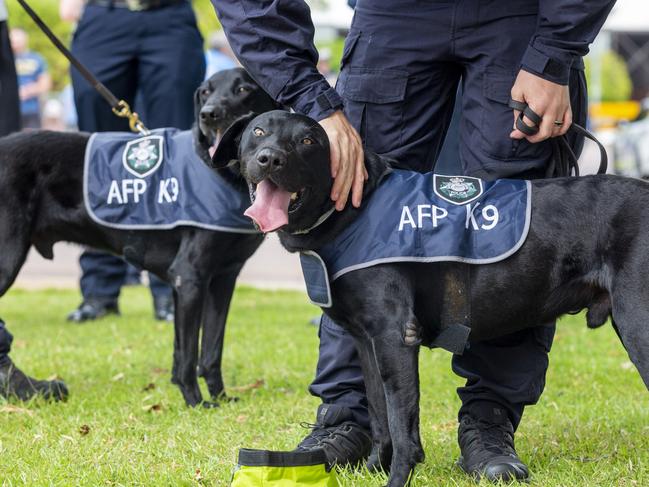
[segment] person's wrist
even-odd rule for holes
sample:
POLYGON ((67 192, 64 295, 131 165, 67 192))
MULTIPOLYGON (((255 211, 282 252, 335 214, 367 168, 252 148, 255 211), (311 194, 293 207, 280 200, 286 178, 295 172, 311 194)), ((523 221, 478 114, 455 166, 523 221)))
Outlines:
POLYGON ((331 120, 344 118, 344 114, 341 107, 337 109, 332 109, 331 113, 330 113, 322 118, 322 119, 318 120, 319 123, 324 122, 331 120))

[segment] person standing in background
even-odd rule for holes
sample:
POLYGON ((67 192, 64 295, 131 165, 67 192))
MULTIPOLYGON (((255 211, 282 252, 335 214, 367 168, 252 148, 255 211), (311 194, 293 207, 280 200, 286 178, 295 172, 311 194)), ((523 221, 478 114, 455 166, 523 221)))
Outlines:
POLYGON ((21 28, 13 28, 10 32, 11 45, 15 58, 15 65, 18 78, 19 94, 21 102, 20 106, 22 125, 24 129, 37 129, 41 127, 41 101, 50 92, 52 85, 52 81, 47 69, 47 65, 44 59, 40 54, 30 51, 28 34, 21 28))
MULTIPOLYGON (((90 0, 84 5, 83 0, 60 0, 60 15, 64 21, 78 21, 71 48, 72 53, 113 93, 133 107, 137 94, 141 118, 148 128, 174 127, 185 130, 191 128, 194 119, 193 108, 193 94, 205 76, 205 61, 202 37, 198 29, 194 13, 189 0, 90 0)), ((127 263, 118 257, 102 252, 88 250, 81 255, 80 264, 82 269, 81 288, 83 303, 67 317, 70 321, 79 322, 95 319, 110 313, 118 313, 118 298, 127 273, 127 263)), ((74 68, 71 73, 79 129, 88 132, 113 131, 129 131, 128 122, 115 116, 105 101, 74 68)), ((172 288, 151 274, 150 281, 156 319, 173 321, 173 299, 172 288)))
POLYGON ((12 132, 19 131, 21 127, 20 120, 20 109, 18 89, 14 58, 9 39, 7 23, 8 14, 4 0, 0 0, 0 108, 0 136, 6 135, 12 132))

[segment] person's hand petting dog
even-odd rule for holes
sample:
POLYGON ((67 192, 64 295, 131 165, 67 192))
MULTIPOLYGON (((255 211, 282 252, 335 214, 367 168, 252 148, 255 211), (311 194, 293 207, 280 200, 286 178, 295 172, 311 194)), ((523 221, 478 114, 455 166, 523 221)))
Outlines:
POLYGON ((351 190, 353 207, 359 207, 361 203, 364 183, 368 176, 364 163, 364 153, 361 139, 358 133, 346 118, 342 111, 337 111, 319 122, 324 129, 329 139, 330 144, 331 174, 335 180, 331 194, 331 199, 336 202, 335 206, 337 211, 342 211, 345 207, 351 190))
MULTIPOLYGON (((538 133, 529 137, 515 127, 515 122, 521 112, 514 110, 514 127, 509 137, 515 139, 526 139, 531 143, 537 143, 552 137, 563 135, 568 131, 572 122, 572 113, 570 102, 569 89, 567 85, 561 85, 547 80, 521 69, 511 90, 511 99, 527 103, 530 109, 540 116, 542 120, 538 133)), ((523 122, 531 127, 536 125, 525 116, 523 122)))

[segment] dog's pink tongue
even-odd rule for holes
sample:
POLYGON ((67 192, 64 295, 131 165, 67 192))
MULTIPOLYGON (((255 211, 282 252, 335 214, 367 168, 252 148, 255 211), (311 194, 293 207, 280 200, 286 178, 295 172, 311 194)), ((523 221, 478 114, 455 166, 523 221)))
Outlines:
POLYGON ((266 233, 274 231, 288 223, 288 209, 291 197, 291 193, 281 189, 271 181, 267 179, 258 184, 256 191, 256 196, 253 205, 246 210, 244 214, 254 220, 262 232, 266 233))
POLYGON ((216 151, 218 144, 220 140, 220 136, 221 134, 217 132, 214 144, 208 149, 208 151, 210 158, 213 158, 214 154, 216 151))

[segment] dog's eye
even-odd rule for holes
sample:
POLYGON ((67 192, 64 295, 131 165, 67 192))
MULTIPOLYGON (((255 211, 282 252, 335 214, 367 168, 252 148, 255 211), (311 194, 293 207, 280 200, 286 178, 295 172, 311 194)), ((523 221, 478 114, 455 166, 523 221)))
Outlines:
POLYGON ((250 90, 248 87, 244 86, 240 86, 237 90, 238 93, 242 93, 249 92, 250 90))
POLYGON ((258 127, 255 127, 253 131, 254 135, 259 137, 265 135, 265 131, 262 129, 258 127))
POLYGON ((201 90, 203 91, 201 92, 203 96, 209 96, 211 92, 209 89, 203 89, 205 90, 201 90))
POLYGON ((313 139, 306 137, 301 140, 302 145, 303 144, 306 145, 310 145, 314 144, 314 143, 313 139))

